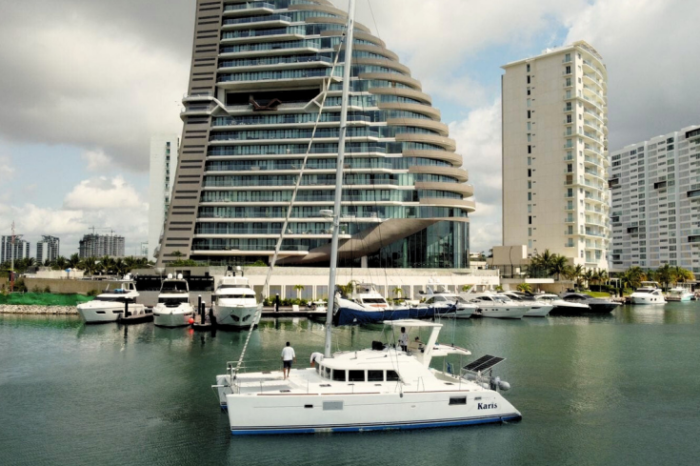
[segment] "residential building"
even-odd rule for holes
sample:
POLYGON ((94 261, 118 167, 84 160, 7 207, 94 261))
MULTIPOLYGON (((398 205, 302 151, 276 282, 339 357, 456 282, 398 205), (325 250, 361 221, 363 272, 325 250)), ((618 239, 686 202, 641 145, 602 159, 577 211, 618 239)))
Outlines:
POLYGON ((22 235, 16 235, 13 248, 12 237, 8 235, 0 238, 1 247, 0 252, 0 263, 10 262, 12 259, 17 260, 31 258, 30 247, 30 243, 22 239, 22 235))
MULTIPOLYGON (((274 0, 263 3, 197 1, 191 77, 183 115, 184 127, 173 195, 159 257, 161 265, 184 257, 215 264, 230 265, 269 261, 275 250, 305 156, 310 152, 281 249, 279 264, 328 267, 332 220, 321 212, 333 208, 343 69, 346 59, 342 43, 347 15, 324 0, 274 0)), ((475 209, 467 173, 460 168, 464 162, 430 98, 394 53, 364 25, 356 22, 341 220, 340 267, 459 268, 469 264, 469 213, 475 209)))
POLYGON ((610 256, 613 270, 621 271, 636 266, 646 269, 655 269, 666 264, 682 267, 699 274, 700 268, 700 125, 692 126, 625 147, 612 153, 612 166, 609 183, 612 190, 612 248, 610 256))
POLYGON ((607 148, 607 72, 601 56, 587 42, 579 41, 567 46, 545 50, 541 55, 504 65, 505 73, 502 79, 503 143, 503 246, 527 245, 529 255, 547 250, 567 257, 571 264, 579 264, 590 269, 608 269, 606 253, 609 245, 609 193, 607 182, 609 163, 607 148))
POLYGON ((106 256, 117 257, 125 257, 125 240, 123 236, 118 236, 113 234, 105 235, 93 234, 86 234, 79 243, 79 256, 81 259, 106 256))
POLYGON ((43 263, 47 260, 52 261, 56 260, 60 253, 60 240, 58 237, 43 235, 41 241, 37 242, 36 247, 36 259, 38 263, 43 263))
POLYGON ((160 242, 170 202, 173 186, 172 182, 177 165, 179 150, 179 135, 164 135, 152 136, 150 144, 150 175, 149 198, 149 220, 148 249, 146 255, 149 259, 153 259, 160 242))

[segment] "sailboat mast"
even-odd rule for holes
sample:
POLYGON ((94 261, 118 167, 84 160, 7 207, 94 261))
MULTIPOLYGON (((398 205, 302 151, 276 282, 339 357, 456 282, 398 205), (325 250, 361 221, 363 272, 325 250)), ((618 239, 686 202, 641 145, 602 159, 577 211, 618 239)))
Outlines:
POLYGON ((352 59, 354 40, 354 30, 355 0, 349 0, 347 29, 345 40, 345 53, 341 111, 339 137, 339 147, 337 163, 335 195, 333 217, 329 285, 329 297, 327 310, 325 348, 324 356, 327 358, 332 357, 332 323, 335 306, 335 292, 338 256, 343 175, 345 152, 345 144, 347 128, 347 118, 352 59))

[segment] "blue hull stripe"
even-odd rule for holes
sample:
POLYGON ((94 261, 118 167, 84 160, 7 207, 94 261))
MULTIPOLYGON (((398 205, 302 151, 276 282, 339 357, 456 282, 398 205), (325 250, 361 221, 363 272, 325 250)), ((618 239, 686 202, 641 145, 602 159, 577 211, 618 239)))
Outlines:
POLYGON ((319 432, 325 433, 326 432, 343 433, 350 432, 362 432, 388 430, 410 430, 428 428, 451 427, 517 421, 521 420, 521 415, 509 414, 511 415, 487 418, 466 419, 437 421, 432 421, 424 423, 388 424, 365 425, 355 426, 328 426, 330 427, 319 426, 316 428, 307 427, 301 428, 277 429, 271 429, 267 428, 250 430, 242 429, 232 429, 232 435, 268 435, 291 434, 311 434, 319 432))
POLYGON ((343 307, 339 308, 336 315, 337 325, 346 325, 376 323, 380 323, 386 320, 421 319, 433 318, 434 316, 444 314, 455 311, 455 306, 440 308, 408 308, 410 309, 368 311, 358 310, 343 307))

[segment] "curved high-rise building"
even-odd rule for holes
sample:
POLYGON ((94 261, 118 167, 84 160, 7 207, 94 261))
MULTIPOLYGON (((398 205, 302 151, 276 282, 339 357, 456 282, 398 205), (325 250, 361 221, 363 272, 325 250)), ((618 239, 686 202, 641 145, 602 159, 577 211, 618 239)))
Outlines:
MULTIPOLYGON (((182 258, 232 265, 268 261, 273 254, 309 143, 310 155, 293 208, 278 264, 328 266, 331 221, 320 212, 332 208, 335 185, 343 68, 346 59, 342 44, 347 15, 324 0, 276 0, 260 2, 198 0, 191 78, 183 116, 185 122, 173 196, 159 254, 161 264, 182 258), (315 136, 311 139, 326 86, 329 90, 315 136)), ((455 146, 429 96, 385 44, 362 25, 356 23, 342 204, 340 262, 346 266, 427 268, 432 267, 457 268, 467 266, 469 242, 468 213, 474 211, 473 193, 455 146)))

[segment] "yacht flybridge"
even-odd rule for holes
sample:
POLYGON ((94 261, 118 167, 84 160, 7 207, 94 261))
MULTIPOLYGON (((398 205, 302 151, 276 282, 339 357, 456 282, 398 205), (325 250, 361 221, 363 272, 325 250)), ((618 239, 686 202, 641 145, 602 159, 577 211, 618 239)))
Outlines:
POLYGON ((368 431, 390 429, 411 429, 505 422, 519 420, 522 414, 500 394, 500 390, 507 390, 510 385, 491 375, 492 366, 504 359, 490 356, 464 367, 460 361, 471 353, 465 349, 437 343, 442 324, 413 320, 385 321, 385 325, 397 331, 402 327, 406 328, 411 342, 406 353, 399 346, 373 342, 371 349, 336 353, 324 359, 313 368, 292 369, 289 378, 284 381, 281 371, 238 373, 233 362, 228 364, 229 373, 217 376, 217 389, 221 407, 227 410, 232 434, 237 435, 368 431), (444 360, 439 370, 430 366, 433 359, 454 357, 455 363, 444 360), (415 338, 422 329, 430 331, 425 343, 416 342, 415 338))
MULTIPOLYGON (((346 61, 343 67, 342 91, 334 208, 328 215, 332 220, 332 239, 330 247, 329 304, 326 317, 324 357, 316 369, 292 369, 289 377, 284 379, 281 371, 242 372, 244 358, 253 330, 249 333, 238 361, 228 364, 228 373, 216 377, 220 406, 227 408, 231 434, 273 434, 358 431, 388 429, 411 429, 499 422, 521 419, 521 415, 497 390, 509 388, 508 384, 490 376, 493 366, 504 359, 488 356, 455 371, 446 362, 442 371, 429 367, 434 357, 469 356, 468 350, 436 343, 441 324, 409 320, 386 321, 386 325, 395 328, 405 327, 410 330, 430 329, 430 335, 423 345, 411 337, 412 344, 405 353, 400 347, 374 342, 369 350, 332 353, 332 333, 333 311, 339 304, 336 293, 342 190, 348 106, 353 52, 355 0, 349 0, 348 22, 343 39, 346 61)), ((278 239, 273 265, 281 244, 278 239)), ((324 92, 324 103, 330 83, 330 78, 324 92)), ((308 148, 302 171, 309 154, 308 148)))
POLYGON ((171 328, 182 327, 190 325, 190 320, 194 318, 194 308, 190 302, 188 283, 180 273, 175 279, 172 274, 169 274, 167 279, 163 280, 160 293, 158 297, 158 303, 153 307, 154 325, 161 327, 167 327, 171 328))
POLYGON ((95 323, 101 323, 116 322, 123 317, 145 315, 151 312, 142 304, 136 302, 139 296, 135 283, 130 275, 126 275, 122 281, 120 281, 118 287, 112 290, 108 287, 92 301, 81 304, 77 306, 78 313, 83 321, 88 324, 95 323))

